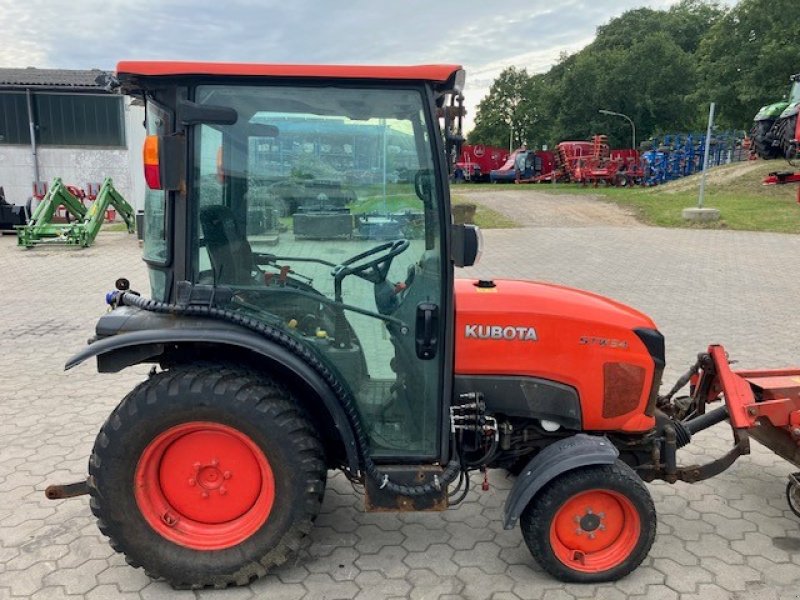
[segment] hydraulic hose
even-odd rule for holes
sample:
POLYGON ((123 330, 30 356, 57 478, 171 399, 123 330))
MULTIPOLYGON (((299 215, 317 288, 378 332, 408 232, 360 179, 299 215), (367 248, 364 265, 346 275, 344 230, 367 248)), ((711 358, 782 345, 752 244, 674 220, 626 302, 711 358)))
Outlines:
POLYGON ((173 304, 145 298, 131 291, 117 291, 108 295, 107 300, 110 305, 125 305, 151 312, 157 313, 210 318, 229 322, 246 328, 282 346, 303 359, 324 379, 340 402, 354 433, 366 474, 376 482, 381 489, 387 489, 397 494, 414 497, 436 493, 456 479, 461 470, 461 462, 458 454, 454 435, 451 439, 451 458, 442 473, 441 477, 435 476, 434 481, 423 484, 411 486, 398 484, 390 480, 388 474, 381 472, 370 456, 369 441, 362 425, 359 413, 352 395, 329 368, 314 354, 296 339, 279 329, 237 312, 207 305, 173 304))

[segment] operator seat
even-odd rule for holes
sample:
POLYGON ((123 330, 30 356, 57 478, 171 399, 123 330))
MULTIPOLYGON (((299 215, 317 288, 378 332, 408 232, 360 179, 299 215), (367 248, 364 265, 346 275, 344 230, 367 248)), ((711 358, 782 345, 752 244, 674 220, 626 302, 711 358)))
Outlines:
POLYGON ((253 285, 256 281, 253 273, 258 271, 250 244, 238 225, 230 208, 221 204, 201 208, 199 217, 216 283, 232 285, 253 285))

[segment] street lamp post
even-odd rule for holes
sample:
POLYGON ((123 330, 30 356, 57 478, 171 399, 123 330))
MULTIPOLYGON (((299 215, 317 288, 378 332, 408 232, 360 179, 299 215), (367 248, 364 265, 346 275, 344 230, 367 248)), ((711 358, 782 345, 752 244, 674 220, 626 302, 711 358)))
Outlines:
POLYGON ((632 130, 632 147, 635 151, 636 147, 636 138, 635 125, 632 119, 626 115, 621 113, 603 109, 599 109, 599 113, 606 115, 615 116, 621 117, 625 119, 630 123, 632 130))

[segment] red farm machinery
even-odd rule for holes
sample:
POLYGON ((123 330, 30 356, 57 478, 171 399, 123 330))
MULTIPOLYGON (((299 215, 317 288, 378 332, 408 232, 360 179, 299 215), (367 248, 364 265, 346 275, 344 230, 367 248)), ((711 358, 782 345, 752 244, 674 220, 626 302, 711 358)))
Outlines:
POLYGON ((462 146, 459 157, 454 166, 454 181, 475 182, 484 182, 489 181, 491 172, 499 168, 508 160, 509 152, 499 147, 478 144, 462 146))

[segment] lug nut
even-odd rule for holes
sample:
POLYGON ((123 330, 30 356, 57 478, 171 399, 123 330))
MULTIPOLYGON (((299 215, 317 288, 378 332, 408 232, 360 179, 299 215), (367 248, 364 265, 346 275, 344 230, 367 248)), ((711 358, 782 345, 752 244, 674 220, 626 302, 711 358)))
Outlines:
POLYGON ((196 481, 194 478, 190 478, 188 481, 188 483, 190 486, 194 486, 196 485, 196 481))
POLYGON ((225 471, 223 474, 223 478, 226 479, 226 480, 231 478, 232 477, 232 473, 229 471, 225 471))

